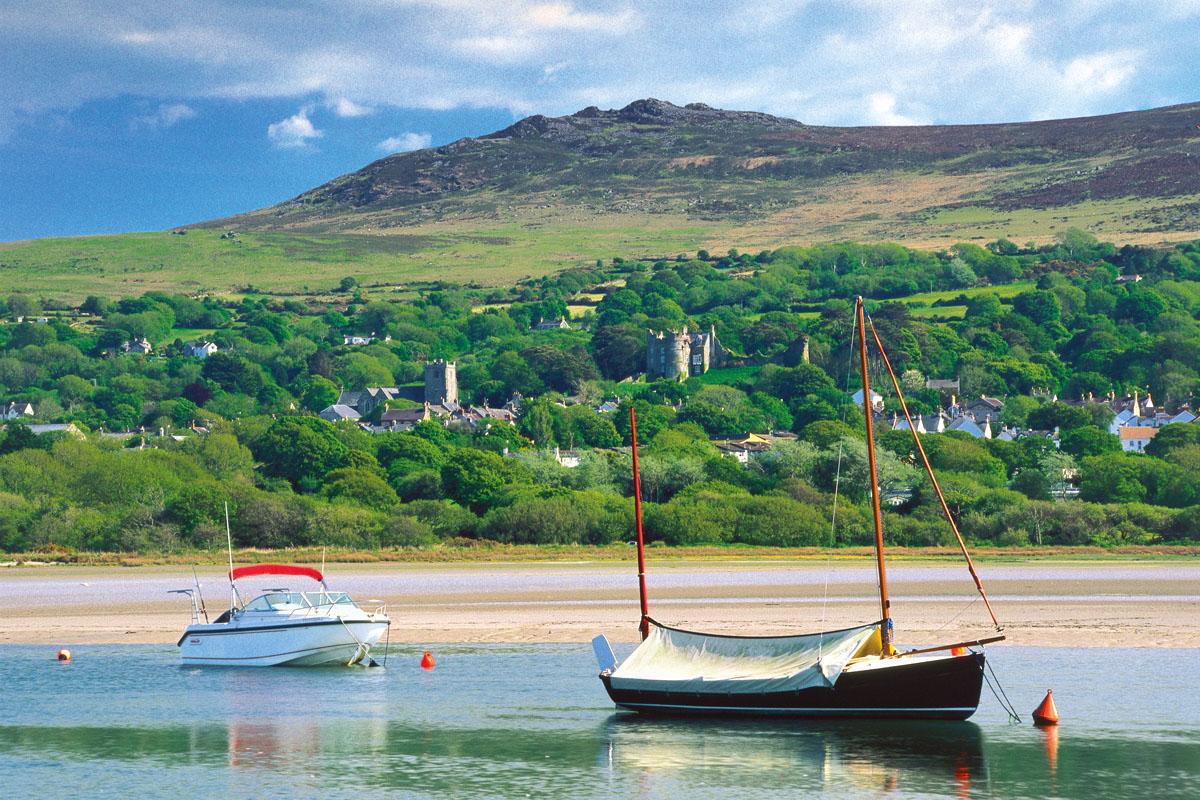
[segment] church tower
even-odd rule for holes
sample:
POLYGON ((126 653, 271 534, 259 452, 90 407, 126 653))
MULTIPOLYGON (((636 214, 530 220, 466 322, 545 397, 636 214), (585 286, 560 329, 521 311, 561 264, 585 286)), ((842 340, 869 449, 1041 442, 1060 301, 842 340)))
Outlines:
POLYGON ((425 393, 425 402, 431 405, 458 404, 458 392, 455 362, 448 362, 440 359, 430 362, 426 362, 424 371, 425 393))

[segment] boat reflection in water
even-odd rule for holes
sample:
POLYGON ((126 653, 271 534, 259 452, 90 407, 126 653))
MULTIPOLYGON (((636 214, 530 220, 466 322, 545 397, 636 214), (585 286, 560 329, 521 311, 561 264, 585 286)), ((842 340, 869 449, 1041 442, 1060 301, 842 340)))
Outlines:
POLYGON ((903 796, 922 795, 968 797, 986 795, 989 780, 982 731, 972 722, 900 721, 809 722, 802 726, 758 720, 716 719, 668 719, 616 714, 606 719, 604 735, 608 747, 600 756, 610 775, 628 780, 634 774, 648 795, 662 796, 706 785, 753 786, 766 790, 847 793, 874 796, 881 791, 895 792, 903 796))

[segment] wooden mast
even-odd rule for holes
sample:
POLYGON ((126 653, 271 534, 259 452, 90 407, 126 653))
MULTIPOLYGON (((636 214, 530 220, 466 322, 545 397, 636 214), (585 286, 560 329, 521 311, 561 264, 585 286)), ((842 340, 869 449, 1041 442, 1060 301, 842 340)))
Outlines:
POLYGON ((872 409, 868 376, 863 299, 859 296, 856 303, 856 321, 858 333, 863 397, 863 407, 866 429, 866 440, 875 535, 875 548, 876 552, 881 613, 881 630, 882 650, 885 655, 891 655, 894 651, 891 639, 891 625, 883 549, 881 506, 874 449, 872 409))
MULTIPOLYGON (((978 591, 997 630, 1003 630, 987 596, 961 534, 946 501, 912 419, 895 373, 880 340, 872 321, 871 331, 878 350, 890 376, 914 442, 943 511, 967 564, 969 572, 974 581, 978 591)), ((997 641, 1005 637, 1000 637, 988 641, 997 641)))
POLYGON ((645 578, 644 541, 642 518, 639 470, 637 452, 636 417, 634 408, 631 403, 630 411, 634 490, 638 571, 641 612, 639 627, 643 641, 649 636, 649 622, 645 578))

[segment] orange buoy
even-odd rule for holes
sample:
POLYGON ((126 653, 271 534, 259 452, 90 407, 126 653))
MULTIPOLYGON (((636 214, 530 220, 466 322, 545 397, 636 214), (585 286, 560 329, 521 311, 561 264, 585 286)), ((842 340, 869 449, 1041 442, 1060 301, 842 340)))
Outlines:
POLYGON ((429 670, 433 669, 435 665, 435 661, 431 653, 427 651, 424 654, 421 660, 421 665, 424 669, 429 670))
POLYGON ((954 656, 961 656, 966 655, 967 651, 965 647, 955 647, 951 649, 951 654, 954 656))
POLYGON ((1057 725, 1059 721, 1059 715, 1052 697, 1052 691, 1048 689, 1046 696, 1039 706, 1032 713, 1034 724, 1040 726, 1048 726, 1057 725))
POLYGON ((57 654, 57 660, 60 662, 69 662, 71 658, 71 652, 67 649, 64 648, 59 650, 57 654))

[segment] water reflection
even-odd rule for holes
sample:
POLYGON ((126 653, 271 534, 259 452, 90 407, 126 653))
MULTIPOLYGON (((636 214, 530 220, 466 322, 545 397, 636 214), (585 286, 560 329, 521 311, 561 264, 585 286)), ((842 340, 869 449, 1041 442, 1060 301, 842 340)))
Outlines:
POLYGON ((637 776, 636 783, 644 787, 702 786, 719 775, 721 781, 756 785, 762 789, 921 793, 970 798, 989 782, 983 736, 978 726, 968 722, 829 722, 709 721, 656 719, 617 713, 607 719, 600 734, 604 744, 600 760, 612 778, 637 776))

